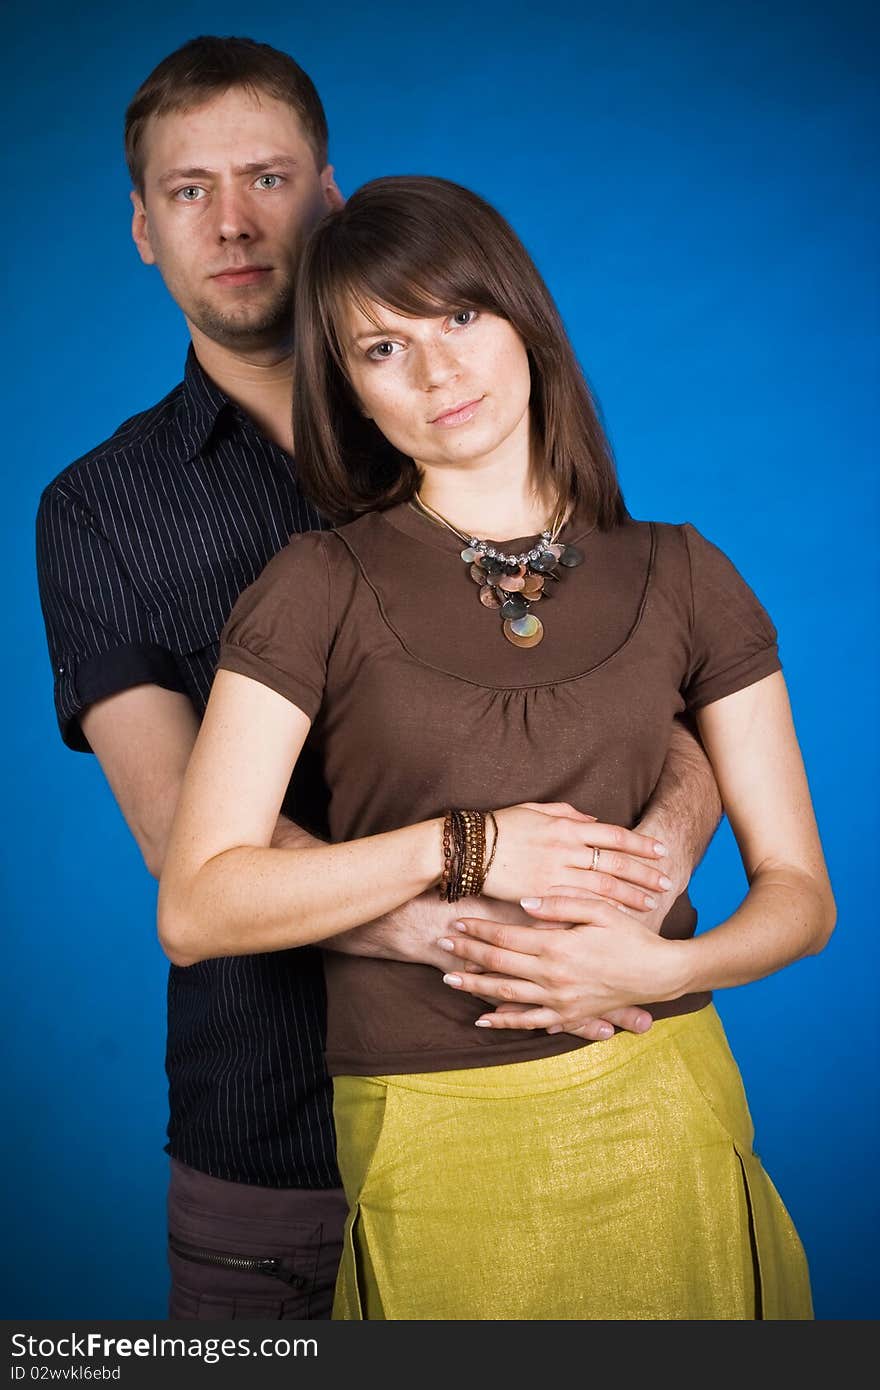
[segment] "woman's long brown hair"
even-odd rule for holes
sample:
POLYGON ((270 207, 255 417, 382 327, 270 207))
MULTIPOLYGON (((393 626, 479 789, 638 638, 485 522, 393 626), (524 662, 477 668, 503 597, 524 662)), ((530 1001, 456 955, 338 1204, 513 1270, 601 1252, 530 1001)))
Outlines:
POLYGON ((313 233, 304 251, 297 283, 294 430, 298 474, 304 490, 323 513, 336 522, 411 499, 420 483, 415 461, 399 452, 360 411, 347 379, 341 333, 347 306, 353 301, 366 310, 371 302, 417 318, 472 308, 491 312, 511 322, 527 348, 532 380, 530 411, 537 446, 532 464, 536 485, 547 482, 558 495, 586 509, 601 529, 608 529, 627 517, 611 451, 588 388, 551 295, 524 247, 502 216, 477 195, 456 184, 434 177, 400 176, 374 180, 357 190, 342 210, 330 214, 313 233))

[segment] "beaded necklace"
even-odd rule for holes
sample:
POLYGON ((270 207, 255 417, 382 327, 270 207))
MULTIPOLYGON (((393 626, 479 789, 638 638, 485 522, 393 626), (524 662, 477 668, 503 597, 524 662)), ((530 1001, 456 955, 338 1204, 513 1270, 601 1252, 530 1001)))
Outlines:
POLYGON ((565 509, 559 506, 532 548, 518 554, 509 554, 493 546, 489 542, 462 532, 447 519, 426 504, 417 491, 412 501, 418 510, 456 535, 465 545, 460 553, 462 561, 467 565, 471 579, 479 586, 479 599, 484 606, 501 614, 503 636, 517 648, 530 648, 540 644, 544 635, 543 623, 529 609, 548 595, 546 580, 559 581, 558 566, 573 568, 583 563, 584 555, 577 547, 558 544, 558 538, 565 521, 565 509))

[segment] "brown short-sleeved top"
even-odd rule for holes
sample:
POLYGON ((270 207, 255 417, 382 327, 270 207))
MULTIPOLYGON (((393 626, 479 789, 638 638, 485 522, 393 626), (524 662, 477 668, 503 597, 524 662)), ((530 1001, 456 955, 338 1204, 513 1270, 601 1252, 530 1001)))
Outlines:
MULTIPOLYGON (((564 572, 535 610, 545 626, 544 641, 530 649, 515 648, 503 636, 499 614, 482 606, 455 536, 406 504, 330 531, 295 536, 237 602, 222 636, 219 667, 250 676, 291 700, 313 720, 309 742, 329 788, 329 832, 335 843, 386 831, 440 815, 451 805, 489 810, 525 801, 566 801, 606 822, 634 826, 651 795, 667 753, 672 718, 738 691, 779 669, 775 630, 765 611, 728 559, 691 526, 630 522, 604 533, 574 516, 560 538, 583 549, 584 564, 564 572)), ((325 953, 328 996, 328 1066, 334 1074, 382 1074, 475 1067, 560 1053, 585 1044, 567 1035, 475 1029, 473 1023, 486 1006, 445 986, 434 967, 325 953)), ((693 935, 697 916, 685 893, 666 918, 662 934, 679 939, 693 935)), ((703 1007, 710 996, 701 994, 649 1007, 658 1018, 703 1007)), ((503 549, 519 552, 532 537, 500 542, 503 549)))

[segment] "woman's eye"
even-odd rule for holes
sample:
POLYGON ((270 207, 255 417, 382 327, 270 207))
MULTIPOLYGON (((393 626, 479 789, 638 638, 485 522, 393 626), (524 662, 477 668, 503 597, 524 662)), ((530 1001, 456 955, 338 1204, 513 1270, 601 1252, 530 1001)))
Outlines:
POLYGON ((454 326, 461 327, 467 326, 473 322, 478 317, 478 311, 474 309, 464 309, 453 313, 450 317, 454 326))
POLYGON ((375 361, 385 360, 395 355, 400 345, 387 341, 383 341, 372 346, 367 352, 367 357, 375 361))
POLYGON ((186 186, 177 191, 175 196, 178 200, 192 202, 200 200, 204 194, 204 190, 198 186, 186 186))
POLYGON ((281 176, 274 174, 266 174, 259 177, 257 183, 260 188, 271 190, 280 186, 281 180, 281 176))

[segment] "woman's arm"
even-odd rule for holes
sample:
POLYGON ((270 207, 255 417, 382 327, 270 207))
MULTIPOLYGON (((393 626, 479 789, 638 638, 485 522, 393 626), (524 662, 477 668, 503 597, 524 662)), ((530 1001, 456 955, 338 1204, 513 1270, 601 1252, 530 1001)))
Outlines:
POLYGON ((283 798, 311 723, 299 708, 258 681, 223 669, 217 675, 184 780, 160 882, 158 917, 160 942, 172 961, 183 966, 214 956, 272 951, 319 940, 384 914, 422 892, 439 877, 441 822, 430 822, 336 846, 318 845, 301 848, 270 848, 283 798))
MULTIPOLYGON (((672 999, 689 992, 743 984, 762 977, 825 945, 835 924, 835 909, 783 677, 778 672, 699 711, 699 729, 739 846, 750 887, 742 904, 725 922, 687 941, 665 940, 606 904, 596 904, 580 926, 541 933, 543 953, 536 956, 531 929, 504 928, 469 919, 465 933, 449 934, 453 954, 480 965, 487 972, 472 980, 465 974, 452 976, 452 986, 487 997, 534 1004, 527 1026, 559 1028, 587 1016, 604 1016, 609 1008, 651 1000, 672 999)), ((483 1022, 492 1027, 508 1027, 505 1014, 488 1014, 483 1022)), ((526 1017, 520 1014, 515 1025, 522 1027, 526 1017)))
MULTIPOLYGON (((207 958, 278 950, 323 940, 377 918, 419 895, 440 877, 443 820, 436 818, 394 831, 338 844, 305 844, 297 848, 271 848, 281 803, 311 724, 306 714, 287 698, 248 676, 222 669, 218 673, 184 779, 160 883, 158 922, 161 945, 175 964, 188 965, 207 958)), ((525 892, 547 892, 554 883, 589 880, 593 843, 615 844, 616 828, 600 827, 570 806, 528 804, 498 812, 499 838, 494 872, 495 893, 506 901, 517 901, 525 892)), ((653 842, 628 832, 627 845, 635 852, 651 854, 653 842)))
POLYGON ((681 945, 686 991, 734 986, 763 977, 803 955, 816 953, 826 945, 835 924, 836 912, 784 679, 779 672, 703 709, 697 715, 701 736, 715 771, 724 806, 739 847, 750 888, 744 902, 725 923, 681 945))

